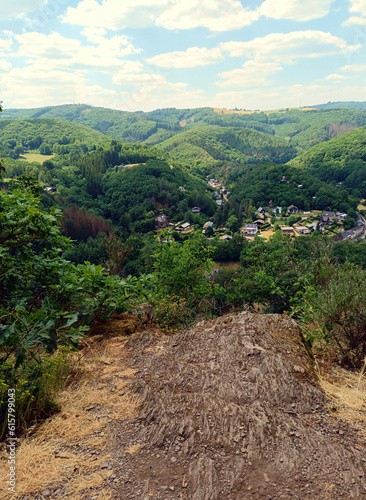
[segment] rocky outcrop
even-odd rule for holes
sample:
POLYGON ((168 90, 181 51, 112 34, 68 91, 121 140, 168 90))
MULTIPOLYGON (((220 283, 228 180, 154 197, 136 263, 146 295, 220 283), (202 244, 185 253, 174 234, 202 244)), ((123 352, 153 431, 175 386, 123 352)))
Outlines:
POLYGON ((266 498, 271 499, 366 498, 364 438, 344 422, 329 415, 327 398, 318 385, 314 363, 302 340, 299 328, 289 317, 277 315, 257 315, 246 313, 229 315, 210 322, 203 322, 186 332, 160 339, 146 335, 135 335, 129 342, 133 365, 139 371, 132 387, 142 400, 142 410, 135 422, 118 422, 115 428, 115 457, 121 480, 113 495, 120 499, 175 499, 206 500, 266 498), (125 454, 135 444, 137 452, 125 454))

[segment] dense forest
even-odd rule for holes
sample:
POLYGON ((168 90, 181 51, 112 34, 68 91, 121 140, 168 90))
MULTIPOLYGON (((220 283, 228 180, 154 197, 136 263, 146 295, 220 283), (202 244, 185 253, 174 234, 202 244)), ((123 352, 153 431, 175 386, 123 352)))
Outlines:
POLYGON ((223 127, 247 128, 285 139, 288 143, 300 153, 316 144, 366 124, 366 111, 360 102, 358 106, 346 106, 342 103, 335 107, 336 103, 323 108, 319 106, 263 112, 242 112, 238 110, 231 111, 208 108, 178 109, 173 108, 161 109, 146 113, 142 112, 135 113, 104 108, 93 107, 89 105, 74 105, 52 106, 34 109, 4 110, 1 119, 61 118, 90 127, 117 140, 132 142, 145 142, 152 145, 161 143, 174 136, 188 129, 193 129, 211 125, 223 127))
POLYGON ((362 127, 326 142, 317 145, 288 163, 315 176, 324 182, 336 184, 342 189, 346 189, 354 196, 358 198, 366 198, 366 127, 362 127))

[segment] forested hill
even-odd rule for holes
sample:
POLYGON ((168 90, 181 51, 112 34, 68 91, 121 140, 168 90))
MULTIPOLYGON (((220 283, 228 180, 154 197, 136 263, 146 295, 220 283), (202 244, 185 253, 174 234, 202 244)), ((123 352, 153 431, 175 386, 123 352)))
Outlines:
POLYGON ((312 106, 314 108, 321 109, 325 109, 346 108, 350 108, 366 110, 366 101, 361 102, 357 101, 332 101, 334 102, 329 102, 325 104, 320 104, 312 106))
POLYGON ((158 120, 150 120, 142 114, 85 105, 62 105, 60 106, 51 106, 42 108, 28 109, 5 109, 0 117, 2 119, 13 119, 46 118, 50 117, 55 118, 62 118, 76 123, 85 125, 94 129, 115 139, 130 142, 141 142, 145 141, 153 135, 157 137, 161 135, 163 140, 169 137, 182 128, 178 125, 174 125, 167 123, 160 124, 158 120))
POLYGON ((177 109, 173 108, 161 109, 146 113, 140 112, 135 113, 85 105, 70 105, 54 106, 32 109, 4 109, 0 119, 61 118, 90 127, 115 139, 130 142, 145 142, 151 145, 159 144, 176 135, 189 129, 194 129, 204 126, 213 125, 224 128, 233 127, 254 130, 283 138, 300 153, 320 142, 325 141, 346 132, 366 124, 366 114, 365 103, 331 103, 327 105, 319 105, 309 108, 286 109, 263 112, 254 112, 208 108, 177 109))
POLYGON ((356 198, 366 198, 366 127, 362 127, 358 129, 324 143, 318 144, 306 152, 289 162, 290 165, 306 170, 313 175, 322 180, 329 183, 337 183, 339 188, 345 188, 351 191, 356 198))
POLYGON ((197 167, 205 176, 209 174, 213 167, 218 167, 248 164, 254 164, 265 161, 272 161, 276 163, 284 163, 295 156, 296 151, 286 140, 253 130, 228 127, 210 126, 202 126, 188 130, 169 139, 157 146, 183 165, 197 167))
POLYGON ((50 118, 35 118, 33 119, 12 119, 0 120, 0 144, 1 154, 15 158, 24 152, 24 148, 32 150, 39 150, 43 149, 43 154, 51 154, 51 151, 62 154, 82 150, 87 151, 98 146, 105 146, 111 143, 111 138, 89 127, 71 122, 64 119, 50 118))

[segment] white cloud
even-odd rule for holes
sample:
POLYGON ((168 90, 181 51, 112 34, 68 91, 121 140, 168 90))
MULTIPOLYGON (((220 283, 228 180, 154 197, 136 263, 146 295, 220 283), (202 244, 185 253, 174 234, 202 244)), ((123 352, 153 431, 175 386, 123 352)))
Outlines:
POLYGON ((333 81, 338 82, 342 80, 348 79, 350 77, 347 77, 347 76, 335 73, 333 73, 324 78, 324 80, 329 81, 333 81))
POLYGON ((87 26, 102 27, 113 30, 122 29, 126 27, 144 27, 153 23, 155 16, 159 14, 172 3, 172 0, 104 0, 101 4, 94 0, 82 0, 75 8, 71 7, 68 8, 66 14, 63 18, 63 22, 67 22, 73 24, 87 26))
POLYGON ((341 68, 341 71, 349 72, 347 71, 354 72, 361 72, 366 71, 366 65, 364 64, 355 64, 351 65, 347 65, 341 68))
POLYGON ((344 26, 353 25, 357 25, 362 26, 366 25, 366 17, 362 17, 352 16, 346 20, 343 24, 344 26))
POLYGON ((133 93, 124 93, 124 99, 117 103, 117 108, 132 111, 142 110, 149 111, 156 109, 170 107, 185 108, 189 102, 189 106, 198 107, 209 105, 206 99, 204 91, 200 89, 194 90, 189 90, 186 84, 164 82, 161 80, 155 85, 147 84, 142 86, 139 90, 133 93))
POLYGON ((122 35, 109 38, 105 37, 103 31, 92 28, 84 29, 82 33, 90 43, 84 46, 80 40, 63 37, 58 33, 52 33, 49 35, 34 32, 15 36, 16 40, 19 44, 18 50, 11 55, 15 57, 26 57, 30 63, 37 63, 40 67, 44 66, 49 69, 80 67, 88 69, 93 68, 99 68, 109 72, 120 66, 125 56, 139 52, 128 40, 128 38, 122 35))
POLYGON ((0 70, 7 71, 5 72, 9 71, 12 66, 12 64, 6 60, 0 58, 0 70))
POLYGON ((218 76, 226 80, 222 82, 215 82, 222 87, 250 87, 269 84, 267 80, 268 75, 272 74, 278 71, 282 70, 282 68, 279 64, 270 62, 268 63, 253 61, 247 61, 242 68, 224 72, 219 74, 218 76))
POLYGON ((265 0, 258 9, 260 14, 270 18, 279 19, 286 19, 298 21, 307 21, 324 17, 329 13, 330 7, 334 0, 265 0))
POLYGON ((351 12, 359 14, 364 17, 352 16, 343 23, 345 25, 358 25, 362 26, 366 25, 366 19, 365 15, 366 9, 366 0, 350 0, 350 4, 351 4, 349 9, 350 11, 351 12))
POLYGON ((259 18, 259 13, 256 11, 251 11, 244 9, 241 3, 236 0, 178 0, 169 8, 164 11, 156 20, 156 25, 169 29, 191 29, 199 27, 204 27, 212 31, 224 31, 238 29, 251 24, 259 18))
POLYGON ((347 53, 360 48, 360 46, 348 45, 346 41, 329 33, 321 31, 308 30, 286 33, 272 33, 263 37, 254 39, 248 42, 226 42, 221 44, 220 47, 223 51, 227 51, 233 57, 245 56, 253 59, 264 60, 272 60, 285 63, 290 64, 301 58, 310 58, 342 53, 347 53))
POLYGON ((23 68, 14 68, 3 76, 1 84, 3 100, 10 103, 12 107, 31 107, 62 104, 69 102, 76 102, 91 103, 97 105, 112 105, 115 100, 116 92, 88 82, 83 72, 72 72, 43 68, 38 65, 30 65, 23 68))
POLYGON ((145 60, 149 63, 159 67, 170 68, 191 68, 199 66, 203 66, 217 62, 223 59, 222 51, 218 48, 209 49, 205 48, 192 47, 184 51, 176 51, 168 53, 160 54, 145 60))
POLYGON ((241 28, 250 24, 259 18, 259 13, 255 11, 249 11, 243 8, 242 4, 237 0, 123 0, 104 0, 101 4, 94 0, 83 0, 74 8, 69 6, 62 22, 86 26, 102 27, 114 30, 135 27, 145 27, 153 24, 170 30, 177 29, 192 29, 198 27, 204 27, 213 31, 223 31, 241 28))
POLYGON ((0 54, 8 53, 10 50, 12 46, 13 42, 13 40, 9 38, 10 39, 0 39, 0 54))
POLYGON ((351 11, 349 12, 355 12, 363 14, 365 12, 366 8, 366 0, 350 0, 351 5, 349 10, 351 11))

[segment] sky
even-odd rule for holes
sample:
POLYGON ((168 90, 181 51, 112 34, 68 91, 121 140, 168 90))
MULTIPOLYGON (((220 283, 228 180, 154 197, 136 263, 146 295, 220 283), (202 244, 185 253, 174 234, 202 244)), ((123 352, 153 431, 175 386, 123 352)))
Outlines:
POLYGON ((148 111, 160 108, 187 108, 208 106, 232 109, 272 109, 312 105, 332 101, 366 101, 366 0, 65 0, 2 0, 0 28, 0 98, 5 108, 31 108, 52 105, 79 103, 130 111, 148 111))

